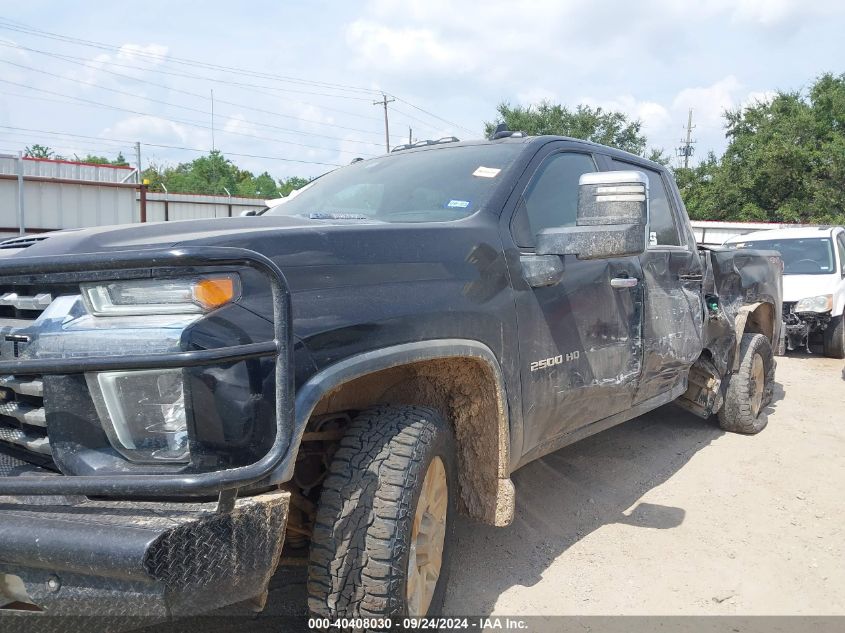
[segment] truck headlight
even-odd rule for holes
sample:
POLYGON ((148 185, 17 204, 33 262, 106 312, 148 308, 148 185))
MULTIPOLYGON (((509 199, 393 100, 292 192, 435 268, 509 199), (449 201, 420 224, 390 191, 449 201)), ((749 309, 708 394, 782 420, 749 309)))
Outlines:
POLYGON ((796 303, 794 310, 796 312, 809 312, 820 313, 832 310, 832 295, 821 295, 818 296, 802 299, 796 303))
POLYGON ((167 370, 119 371, 87 374, 86 378, 104 427, 114 448, 132 461, 145 463, 168 462, 189 462, 189 451, 182 369, 167 370))
POLYGON ((183 278, 126 280, 95 283, 86 283, 81 285, 82 296, 87 309, 93 316, 122 316, 203 313, 222 306, 234 300, 239 292, 238 276, 231 274, 217 274, 199 277, 183 278))

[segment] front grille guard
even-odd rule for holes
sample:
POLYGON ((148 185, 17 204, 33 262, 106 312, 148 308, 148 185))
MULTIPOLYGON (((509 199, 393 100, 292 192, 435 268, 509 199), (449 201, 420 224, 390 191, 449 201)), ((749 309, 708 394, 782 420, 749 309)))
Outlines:
POLYGON ((33 284, 44 283, 46 275, 75 282, 133 277, 151 277, 153 269, 219 266, 249 266, 267 277, 272 287, 274 340, 213 349, 110 357, 102 357, 0 361, 0 375, 57 375, 116 370, 182 368, 226 363, 261 357, 275 357, 276 434, 272 446, 261 459, 247 466, 205 473, 181 474, 82 476, 40 476, 0 477, 0 495, 78 495, 108 497, 177 497, 218 494, 222 511, 232 507, 239 488, 259 481, 267 476, 283 459, 290 444, 294 415, 294 400, 291 310, 290 293, 283 273, 269 258, 250 250, 230 247, 185 247, 138 252, 126 251, 52 257, 17 257, 7 260, 0 259, 0 283, 33 284))

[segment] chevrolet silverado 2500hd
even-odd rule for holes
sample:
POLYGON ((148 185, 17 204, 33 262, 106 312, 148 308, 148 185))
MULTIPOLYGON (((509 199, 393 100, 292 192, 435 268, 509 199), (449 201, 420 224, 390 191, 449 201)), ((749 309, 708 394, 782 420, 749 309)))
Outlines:
POLYGON ((254 217, 103 227, 10 239, 0 246, 0 606, 35 617, 96 613, 169 618, 248 600, 261 604, 281 554, 308 557, 309 609, 320 616, 427 614, 441 609, 455 512, 504 527, 514 516, 515 492, 510 477, 520 466, 565 445, 673 401, 706 419, 715 415, 724 430, 752 434, 764 428, 775 368, 771 345, 780 339, 781 263, 776 252, 714 248, 699 250, 673 178, 667 168, 621 151, 583 141, 499 131, 493 139, 466 143, 445 138, 354 163, 322 176, 295 197, 254 217))

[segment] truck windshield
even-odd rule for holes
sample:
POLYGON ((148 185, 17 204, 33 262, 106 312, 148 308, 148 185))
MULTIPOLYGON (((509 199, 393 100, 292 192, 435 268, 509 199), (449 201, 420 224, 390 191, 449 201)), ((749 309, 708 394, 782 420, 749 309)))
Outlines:
POLYGON ((487 202, 503 176, 502 172, 508 168, 523 148, 521 144, 503 143, 466 146, 444 147, 422 151, 405 151, 369 160, 357 162, 324 175, 284 202, 268 210, 266 215, 286 215, 330 219, 366 219, 387 222, 423 222, 456 220, 473 214, 487 202))
POLYGON ((783 238, 781 239, 745 241, 732 244, 734 248, 748 248, 764 250, 774 250, 780 253, 784 263, 784 275, 832 274, 835 270, 832 243, 829 238, 783 238))

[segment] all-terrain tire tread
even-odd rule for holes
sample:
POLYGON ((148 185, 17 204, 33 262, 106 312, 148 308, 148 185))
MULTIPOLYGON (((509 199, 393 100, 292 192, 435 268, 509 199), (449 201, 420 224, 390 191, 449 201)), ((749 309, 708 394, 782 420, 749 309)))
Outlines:
POLYGON ((421 485, 436 433, 451 433, 435 409, 417 406, 388 407, 380 406, 362 412, 353 420, 340 442, 325 479, 316 516, 311 548, 308 581, 308 609, 315 615, 327 617, 349 617, 393 615, 403 611, 405 535, 410 533, 410 524, 413 520, 416 488, 421 485))
POLYGON ((767 415, 763 409, 770 399, 774 380, 775 364, 770 343, 767 337, 761 334, 744 334, 741 340, 739 355, 741 360, 738 371, 729 377, 723 405, 718 412, 719 425, 725 431, 749 435, 758 433, 764 429, 767 424, 767 415), (752 363, 755 354, 761 354, 764 363, 765 379, 763 405, 757 417, 753 415, 752 398, 752 363))

